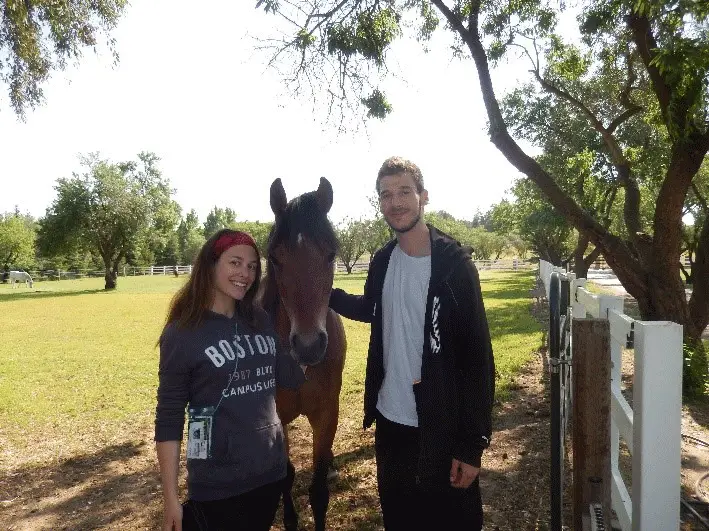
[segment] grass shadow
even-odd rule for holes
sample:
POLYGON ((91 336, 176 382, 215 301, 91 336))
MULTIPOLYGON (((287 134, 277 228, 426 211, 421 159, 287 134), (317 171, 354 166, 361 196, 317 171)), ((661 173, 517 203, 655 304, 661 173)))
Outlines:
POLYGON ((127 442, 103 447, 96 452, 75 456, 60 462, 40 465, 27 465, 13 471, 0 473, 0 519, 10 528, 19 523, 22 528, 60 529, 139 528, 158 528, 160 520, 159 489, 159 477, 152 460, 138 459, 148 451, 148 444, 144 442, 127 442))
POLYGON ((684 405, 687 409, 695 422, 703 428, 709 429, 709 396, 705 396, 700 398, 690 399, 684 399, 684 405))
POLYGON ((35 299, 52 298, 72 296, 101 293, 109 293, 111 292, 102 288, 98 289, 89 289, 74 291, 42 291, 38 290, 30 292, 12 294, 0 293, 0 302, 30 299, 35 299))
MULTIPOLYGON (((328 529, 376 530, 382 528, 381 514, 376 486, 376 480, 371 473, 373 468, 364 467, 360 465, 374 462, 375 454, 373 442, 367 442, 348 451, 339 453, 334 456, 334 464, 338 472, 338 477, 328 483, 330 494, 330 501, 327 514, 328 529)), ((314 529, 312 513, 309 503, 308 489, 312 480, 312 470, 310 459, 295 461, 296 473, 292 491, 292 496, 299 519, 299 529, 306 530, 314 529)), ((281 502, 274 523, 273 530, 282 530, 283 515, 281 502)))

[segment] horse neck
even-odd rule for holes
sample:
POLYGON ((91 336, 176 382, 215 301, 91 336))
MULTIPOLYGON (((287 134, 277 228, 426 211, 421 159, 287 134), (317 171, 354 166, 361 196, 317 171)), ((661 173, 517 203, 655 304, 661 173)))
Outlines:
POLYGON ((271 319, 278 335, 282 339, 288 339, 290 331, 290 320, 284 307, 281 302, 274 276, 268 273, 265 278, 264 287, 261 298, 261 302, 263 309, 267 312, 271 319))

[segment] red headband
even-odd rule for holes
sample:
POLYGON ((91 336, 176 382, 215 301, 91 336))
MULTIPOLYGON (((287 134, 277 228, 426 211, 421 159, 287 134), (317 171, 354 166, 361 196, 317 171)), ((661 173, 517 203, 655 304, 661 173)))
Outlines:
POLYGON ((213 250, 214 258, 217 259, 221 256, 221 254, 231 247, 237 245, 248 245, 254 248, 258 254, 258 249, 254 240, 249 234, 241 231, 236 231, 234 232, 228 232, 220 236, 215 242, 213 246, 213 250))

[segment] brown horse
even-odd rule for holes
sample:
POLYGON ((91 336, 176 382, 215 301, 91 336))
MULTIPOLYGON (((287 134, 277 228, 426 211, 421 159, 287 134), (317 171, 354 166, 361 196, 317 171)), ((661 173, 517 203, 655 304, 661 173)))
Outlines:
MULTIPOLYGON (((326 178, 321 178, 317 191, 304 194, 288 202, 280 178, 273 181, 270 192, 270 204, 276 218, 268 242, 268 259, 262 297, 263 306, 273 315, 281 344, 289 346, 292 354, 305 370, 306 381, 299 391, 277 389, 277 411, 282 422, 285 426, 301 414, 307 417, 313 431, 313 477, 308 493, 317 531, 324 531, 329 495, 327 481, 333 458, 332 447, 338 423, 339 400, 346 349, 346 337, 340 316, 328 308, 334 273, 334 262, 338 246, 337 238, 327 216, 333 201, 332 187, 326 178)), ((298 520, 291 494, 295 471, 289 459, 288 474, 283 493, 285 529, 289 531, 297 529, 298 520)))

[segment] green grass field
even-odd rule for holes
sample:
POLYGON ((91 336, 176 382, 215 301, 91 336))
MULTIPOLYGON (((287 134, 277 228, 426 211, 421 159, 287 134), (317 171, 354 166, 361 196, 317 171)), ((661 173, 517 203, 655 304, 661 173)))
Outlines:
MULTIPOLYGON (((36 283, 33 290, 0 284, 0 485, 0 500, 0 520, 19 523, 21 529, 65 528, 70 529, 155 528, 162 512, 152 438, 158 359, 156 344, 170 299, 186 278, 156 276, 119 278, 117 291, 103 292, 103 279, 91 279, 36 283), (134 507, 126 514, 127 504, 134 507)), ((340 406, 340 420, 334 450, 341 473, 328 516, 335 528, 378 530, 381 525, 374 484, 372 433, 361 429, 363 384, 370 326, 345 320, 348 348, 340 406)), ((540 327, 530 315, 529 289, 533 283, 533 273, 481 273, 481 279, 498 369, 497 398, 504 401, 516 373, 530 358, 541 342, 540 327)), ((296 477, 296 503, 306 515, 310 444, 307 423, 299 418, 291 428, 291 457, 304 474, 296 477)), ((365 275, 337 275, 335 285, 353 293, 362 293, 365 275)))
MULTIPOLYGON (((153 413, 157 376, 158 351, 155 346, 171 296, 185 279, 168 276, 119 278, 118 290, 109 293, 102 290, 103 279, 92 279, 36 283, 33 290, 0 285, 1 341, 0 346, 0 432, 3 446, 10 446, 14 455, 27 440, 19 431, 50 432, 63 439, 62 433, 103 433, 109 440, 119 434, 110 432, 128 424, 144 426, 150 424, 153 413)), ((498 391, 504 394, 504 385, 540 343, 539 327, 529 315, 528 289, 532 281, 531 273, 482 273, 482 282, 499 376, 498 391)), ((345 320, 349 346, 343 390, 343 408, 360 403, 368 338, 368 325, 345 320)), ((337 275, 335 285, 353 293, 362 293, 364 274, 337 275)), ((72 447, 70 439, 65 447, 72 447)))

